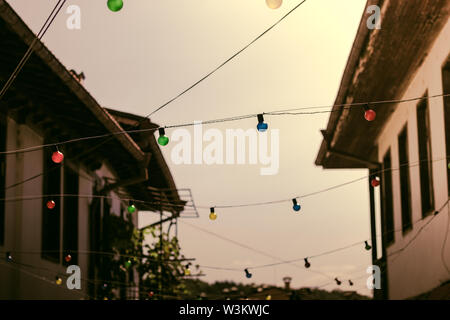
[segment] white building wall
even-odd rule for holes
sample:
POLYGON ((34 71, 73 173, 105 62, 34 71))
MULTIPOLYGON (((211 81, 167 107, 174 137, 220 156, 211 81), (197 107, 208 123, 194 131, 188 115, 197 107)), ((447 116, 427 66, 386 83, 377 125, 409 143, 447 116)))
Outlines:
MULTIPOLYGON (((0 261, 0 299, 78 299, 87 298, 87 281, 82 281, 82 290, 67 290, 65 280, 61 286, 56 285, 55 280, 56 275, 66 275, 66 267, 41 258, 42 199, 7 201, 5 205, 5 240, 4 247, 0 246, 0 252, 12 251, 14 260, 20 263, 34 266, 37 268, 19 267, 18 265, 5 263, 4 255, 0 261)), ((88 275, 89 225, 89 210, 92 199, 83 195, 92 195, 95 176, 80 167, 79 188, 79 194, 84 196, 79 197, 78 232, 78 264, 81 269, 81 279, 87 279, 88 275)), ((43 157, 42 150, 8 155, 6 166, 6 187, 43 172, 43 157)), ((43 139, 28 127, 24 125, 19 125, 8 117, 7 126, 7 150, 14 150, 43 144, 43 139)), ((42 195, 43 176, 42 176, 6 191, 6 198, 42 195)), ((105 165, 94 174, 98 177, 115 177, 105 165)), ((120 200, 116 195, 110 194, 113 198, 110 202, 115 213, 120 214, 120 200)), ((62 245, 63 220, 61 216, 61 243, 62 245)), ((66 162, 71 160, 65 158, 66 162)))
MULTIPOLYGON (((436 218, 431 215, 422 220, 420 181, 417 122, 416 113, 418 101, 398 104, 396 110, 387 122, 378 139, 379 153, 379 159, 381 163, 387 150, 391 147, 393 190, 395 242, 387 248, 388 264, 389 299, 402 299, 412 297, 430 290, 438 286, 444 281, 448 280, 450 276, 444 266, 441 256, 446 231, 449 226, 450 213, 447 206, 436 218), (406 123, 408 126, 408 132, 412 207, 412 218, 414 225, 412 231, 402 234, 400 184, 398 150, 398 136, 406 123), (434 219, 408 247, 399 254, 392 253, 402 248, 416 236, 418 232, 430 219, 434 219)), ((437 39, 427 57, 417 72, 402 99, 416 98, 428 93, 428 96, 443 94, 442 79, 442 68, 450 53, 450 22, 448 22, 437 39)), ((447 169, 444 116, 444 102, 443 97, 429 99, 431 137, 433 164, 433 175, 435 206, 436 210, 442 207, 448 199, 447 182, 447 169)), ((450 267, 450 239, 443 254, 446 262, 450 267)))

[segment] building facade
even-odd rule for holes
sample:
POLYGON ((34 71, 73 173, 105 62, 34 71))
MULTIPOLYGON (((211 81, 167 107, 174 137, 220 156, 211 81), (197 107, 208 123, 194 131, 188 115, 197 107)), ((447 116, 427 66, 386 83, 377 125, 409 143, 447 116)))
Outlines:
MULTIPOLYGON (((67 70, 42 43, 38 42, 31 57, 0 103, 0 253, 0 299, 86 299, 99 298, 104 277, 101 260, 96 252, 105 251, 105 240, 120 231, 107 229, 104 223, 106 217, 113 215, 127 219, 126 214, 130 199, 139 199, 135 204, 138 210, 149 211, 163 210, 177 219, 183 207, 170 172, 153 135, 156 126, 147 119, 119 112, 107 111, 98 104, 71 71, 67 70), (68 265, 79 266, 81 273, 81 290, 70 290, 66 285, 68 265), (98 135, 107 135, 102 138, 76 141, 58 146, 58 142, 98 135), (148 129, 132 136, 126 133, 114 134, 124 130, 124 126, 135 129, 148 129), (63 163, 52 162, 52 153, 60 150, 64 155, 63 163)), ((5 1, 0 0, 0 84, 5 82, 35 37, 31 31, 5 1)), ((138 296, 136 292, 118 292, 117 297, 133 298, 138 296)), ((137 280, 137 274, 131 269, 127 275, 129 280, 137 280)), ((138 213, 134 212, 131 218, 134 225, 138 225, 138 213)))
POLYGON ((450 192, 450 103, 450 87, 450 3, 446 1, 369 1, 366 6, 377 5, 381 8, 381 29, 368 30, 366 22, 370 15, 364 14, 345 70, 334 108, 326 130, 322 131, 324 138, 315 164, 327 168, 368 168, 373 246, 373 262, 381 267, 383 274, 382 288, 374 291, 377 298, 404 299, 414 297, 438 287, 450 279, 450 244, 448 239, 450 212, 448 203, 450 192), (368 122, 364 118, 364 111, 370 108, 376 112, 376 120, 368 122), (391 101, 360 106, 341 107, 337 105, 376 101, 391 101), (382 184, 376 190, 369 182, 374 178, 378 178, 382 184), (382 238, 381 247, 377 245, 377 238, 382 238))

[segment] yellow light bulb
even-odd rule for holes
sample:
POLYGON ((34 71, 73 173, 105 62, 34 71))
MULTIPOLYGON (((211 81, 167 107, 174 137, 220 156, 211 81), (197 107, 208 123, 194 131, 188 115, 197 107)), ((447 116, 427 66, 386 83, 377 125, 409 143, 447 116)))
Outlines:
POLYGON ((191 274, 190 269, 185 269, 185 275, 188 276, 191 274))
POLYGON ((217 214, 213 212, 214 213, 210 213, 209 218, 209 219, 214 221, 215 220, 217 219, 217 214))
POLYGON ((57 277, 55 282, 56 282, 57 285, 61 285, 62 283, 62 279, 59 277, 57 277))
POLYGON ((280 7, 282 4, 282 0, 266 0, 266 3, 268 7, 272 9, 276 9, 280 7))

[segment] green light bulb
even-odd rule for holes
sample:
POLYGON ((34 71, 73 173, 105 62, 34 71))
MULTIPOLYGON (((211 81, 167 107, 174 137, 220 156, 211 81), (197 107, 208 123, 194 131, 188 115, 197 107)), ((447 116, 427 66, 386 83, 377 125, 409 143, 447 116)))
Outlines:
POLYGON ((169 138, 166 136, 160 136, 158 139, 158 143, 162 146, 166 146, 169 142, 169 138))
POLYGON ((130 267, 132 263, 131 260, 127 260, 125 263, 125 267, 128 268, 130 267))
POLYGON ((137 208, 133 205, 135 204, 132 204, 128 206, 127 211, 131 214, 135 213, 136 209, 137 208))
POLYGON ((112 11, 115 12, 120 11, 122 9, 123 5, 123 1, 121 0, 108 0, 107 3, 108 8, 112 11))
POLYGON ((165 146, 169 143, 169 139, 166 135, 165 137, 165 129, 163 128, 159 128, 159 135, 158 142, 161 146, 165 146))

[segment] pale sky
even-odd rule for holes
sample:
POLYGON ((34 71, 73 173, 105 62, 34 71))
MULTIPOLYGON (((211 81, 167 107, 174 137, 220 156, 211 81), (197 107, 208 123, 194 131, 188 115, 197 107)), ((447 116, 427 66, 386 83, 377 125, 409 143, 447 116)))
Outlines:
MULTIPOLYGON (((68 0, 66 6, 42 40, 65 66, 86 73, 85 87, 102 106, 144 116, 198 80, 245 45, 296 5, 299 1, 286 0, 280 9, 270 10, 263 0, 244 1, 240 0, 125 0, 124 8, 118 13, 109 12, 105 0, 68 0), (81 7, 81 30, 70 30, 65 26, 69 15, 64 11, 70 3, 81 7)), ((239 56, 197 87, 153 116, 151 120, 161 126, 299 107, 333 105, 342 75, 364 8, 366 0, 308 0, 304 5, 239 56)), ((302 210, 297 214, 291 209, 292 203, 234 209, 217 209, 218 219, 211 223, 208 209, 199 210, 200 219, 179 221, 179 236, 184 254, 201 265, 235 268, 245 268, 277 261, 203 233, 183 222, 187 222, 286 260, 310 256, 370 238, 370 228, 367 179, 345 187, 301 200, 302 210)), ((280 166, 278 174, 264 177, 259 174, 260 165, 177 165, 172 163, 170 154, 175 142, 162 149, 178 188, 191 188, 196 204, 202 206, 230 205, 292 198, 365 176, 366 170, 323 170, 314 164, 321 140, 320 129, 325 128, 330 114, 300 116, 265 117, 270 129, 280 129, 280 166)), ((370 254, 362 245, 338 253, 310 260, 311 268, 343 280, 342 290, 358 289, 361 293, 370 294, 365 286, 366 278, 355 280, 355 287, 347 286, 348 280, 363 276, 371 261, 370 254)), ((254 270, 252 279, 246 279, 243 272, 204 270, 206 281, 226 280, 282 285, 283 276, 292 276, 292 287, 318 286, 331 280, 302 268, 304 262, 298 262, 299 267, 284 265, 254 270)), ((34 32, 38 31, 57 0, 8 0, 11 5, 34 32)), ((255 128, 256 119, 203 126, 203 130, 214 128, 224 133, 226 129, 255 128)), ((152 213, 144 213, 143 222, 152 221, 152 213)), ((338 286, 330 285, 325 288, 332 290, 338 286)))

